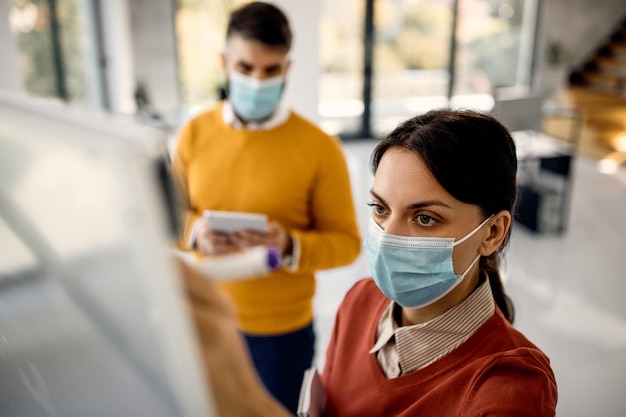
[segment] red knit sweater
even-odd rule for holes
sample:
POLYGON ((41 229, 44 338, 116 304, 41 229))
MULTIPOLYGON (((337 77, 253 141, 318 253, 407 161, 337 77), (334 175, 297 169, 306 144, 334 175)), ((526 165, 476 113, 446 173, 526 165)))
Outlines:
POLYGON ((339 309, 327 354, 322 380, 328 396, 326 416, 482 416, 526 416, 531 417, 554 416, 557 399, 556 381, 547 357, 518 331, 511 326, 498 309, 469 339, 449 354, 420 370, 388 380, 379 367, 375 354, 367 353, 375 342, 377 322, 389 301, 377 288, 371 279, 358 281, 347 294, 339 309))

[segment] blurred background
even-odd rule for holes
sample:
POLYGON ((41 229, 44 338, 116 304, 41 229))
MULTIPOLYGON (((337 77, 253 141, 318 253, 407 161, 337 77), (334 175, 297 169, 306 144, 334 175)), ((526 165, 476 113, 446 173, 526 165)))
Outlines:
MULTIPOLYGON (((622 0, 278 0, 294 27, 293 62, 288 79, 285 102, 342 140, 350 170, 361 229, 364 235, 369 214, 365 205, 371 180, 368 164, 371 149, 398 121, 433 108, 448 106, 474 109, 495 114, 515 133, 520 160, 520 203, 506 267, 506 287, 517 306, 517 326, 550 356, 560 388, 558 416, 626 416, 626 400, 622 391, 626 383, 626 218, 626 2, 622 0)), ((225 80, 219 59, 229 11, 245 1, 229 0, 0 0, 0 90, 132 118, 161 129, 174 145, 178 128, 191 114, 218 101, 225 80)), ((357 279, 370 274, 362 256, 351 266, 319 273, 317 297, 318 363, 322 361, 335 310, 345 291, 357 279)), ((0 248, 0 272, 4 261, 0 248)))
MULTIPOLYGON (((610 96, 624 92, 624 24, 626 6, 622 0, 406 0, 279 0, 295 27, 294 60, 287 97, 294 108, 341 138, 364 138, 381 136, 404 117, 429 108, 448 105, 492 110, 497 89, 508 87, 532 88, 546 97, 560 96, 573 85, 610 96)), ((0 48, 4 62, 0 71, 0 88, 20 91, 114 112, 134 113, 147 107, 174 124, 187 110, 216 102, 224 80, 218 57, 222 49, 228 12, 243 0, 0 0, 0 48)), ((592 100, 583 93, 563 100, 570 102, 592 100)), ((615 147, 616 127, 611 138, 603 137, 606 147, 615 147)))

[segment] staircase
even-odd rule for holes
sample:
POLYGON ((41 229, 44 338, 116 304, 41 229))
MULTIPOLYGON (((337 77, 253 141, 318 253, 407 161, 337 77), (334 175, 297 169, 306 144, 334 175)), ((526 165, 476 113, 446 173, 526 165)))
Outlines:
MULTIPOLYGON (((579 67, 572 71, 569 78, 569 86, 554 99, 558 102, 574 107, 580 116, 578 138, 579 150, 592 156, 600 158, 612 157, 619 163, 626 162, 626 19, 625 17, 608 38, 598 47, 593 56, 579 67)), ((546 120, 544 128, 548 131, 562 130, 558 120, 546 120)))
POLYGON ((626 87, 626 17, 617 26, 607 40, 602 43, 596 50, 593 56, 577 68, 572 71, 569 78, 570 85, 575 86, 579 86, 591 89, 595 91, 613 94, 624 95, 626 87))

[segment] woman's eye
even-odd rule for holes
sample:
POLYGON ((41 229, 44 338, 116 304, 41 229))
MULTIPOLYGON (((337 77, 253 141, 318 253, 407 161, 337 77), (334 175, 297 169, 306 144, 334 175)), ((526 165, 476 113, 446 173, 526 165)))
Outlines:
POLYGON ((367 205, 371 207, 372 207, 374 213, 378 215, 383 215, 385 212, 385 208, 382 206, 378 204, 371 202, 367 203, 367 205))
POLYGON ((430 226, 436 223, 438 221, 437 220, 429 216, 424 214, 416 215, 416 219, 419 224, 423 226, 430 226))

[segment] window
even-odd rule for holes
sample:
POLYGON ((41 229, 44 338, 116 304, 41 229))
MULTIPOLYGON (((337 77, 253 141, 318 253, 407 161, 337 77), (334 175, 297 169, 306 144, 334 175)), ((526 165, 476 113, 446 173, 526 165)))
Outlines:
POLYGON ((374 31, 375 35, 373 88, 372 127, 375 135, 380 135, 391 130, 402 120, 432 108, 445 106, 447 102, 447 92, 450 76, 448 69, 450 59, 449 48, 453 27, 452 0, 427 0, 423 1, 407 0, 376 0, 374 11, 374 31))
POLYGON ((224 84, 224 76, 219 57, 224 45, 227 24, 230 11, 246 1, 237 0, 211 1, 207 0, 178 0, 178 5, 176 17, 176 28, 178 40, 180 73, 183 93, 183 100, 187 105, 194 106, 215 103, 220 97, 220 90, 224 84))
MULTIPOLYGON (((490 111, 493 106, 493 90, 500 87, 530 86, 536 17, 537 0, 319 0, 319 54, 320 62, 318 115, 321 127, 331 134, 337 134, 344 138, 365 138, 383 135, 407 117, 438 107, 462 107, 490 111)), ((229 12, 245 0, 178 0, 177 25, 180 65, 185 104, 193 106, 216 103, 225 77, 218 58, 223 46, 229 12)), ((294 28, 296 38, 303 35, 294 28)))
POLYGON ((58 89, 53 50, 50 20, 50 10, 46 1, 42 0, 24 1, 14 0, 10 15, 11 28, 16 38, 19 51, 20 65, 25 87, 31 94, 54 97, 58 95, 58 89))
POLYGON ((359 134, 362 128, 361 123, 364 110, 363 92, 364 84, 364 53, 363 42, 364 36, 365 2, 361 0, 342 0, 340 5, 333 1, 322 0, 320 6, 320 59, 323 69, 320 75, 319 83, 320 99, 318 107, 322 127, 328 132, 334 134, 359 134))
POLYGON ((35 95, 60 98, 67 101, 96 106, 101 106, 101 91, 97 53, 95 45, 94 23, 91 0, 13 0, 10 15, 11 29, 17 40, 21 71, 27 91, 35 95))
POLYGON ((94 44, 96 36, 91 31, 95 26, 93 20, 93 15, 91 7, 91 1, 85 0, 56 0, 57 14, 60 28, 59 35, 60 48, 63 62, 63 74, 67 91, 67 95, 70 101, 85 104, 99 105, 99 90, 98 85, 99 81, 96 48, 94 44))
POLYGON ((528 86, 531 67, 532 42, 534 31, 534 6, 532 1, 516 0, 460 0, 459 5, 458 24, 456 33, 457 49, 453 102, 456 98, 458 105, 471 104, 484 110, 489 110, 493 104, 492 98, 493 90, 500 87, 521 86, 528 86))
POLYGON ((320 86, 319 112, 322 126, 332 133, 340 133, 342 137, 367 137, 383 135, 397 125, 398 121, 433 108, 448 106, 490 111, 493 105, 493 90, 500 87, 530 86, 537 0, 321 0, 320 43, 323 65, 320 86))

